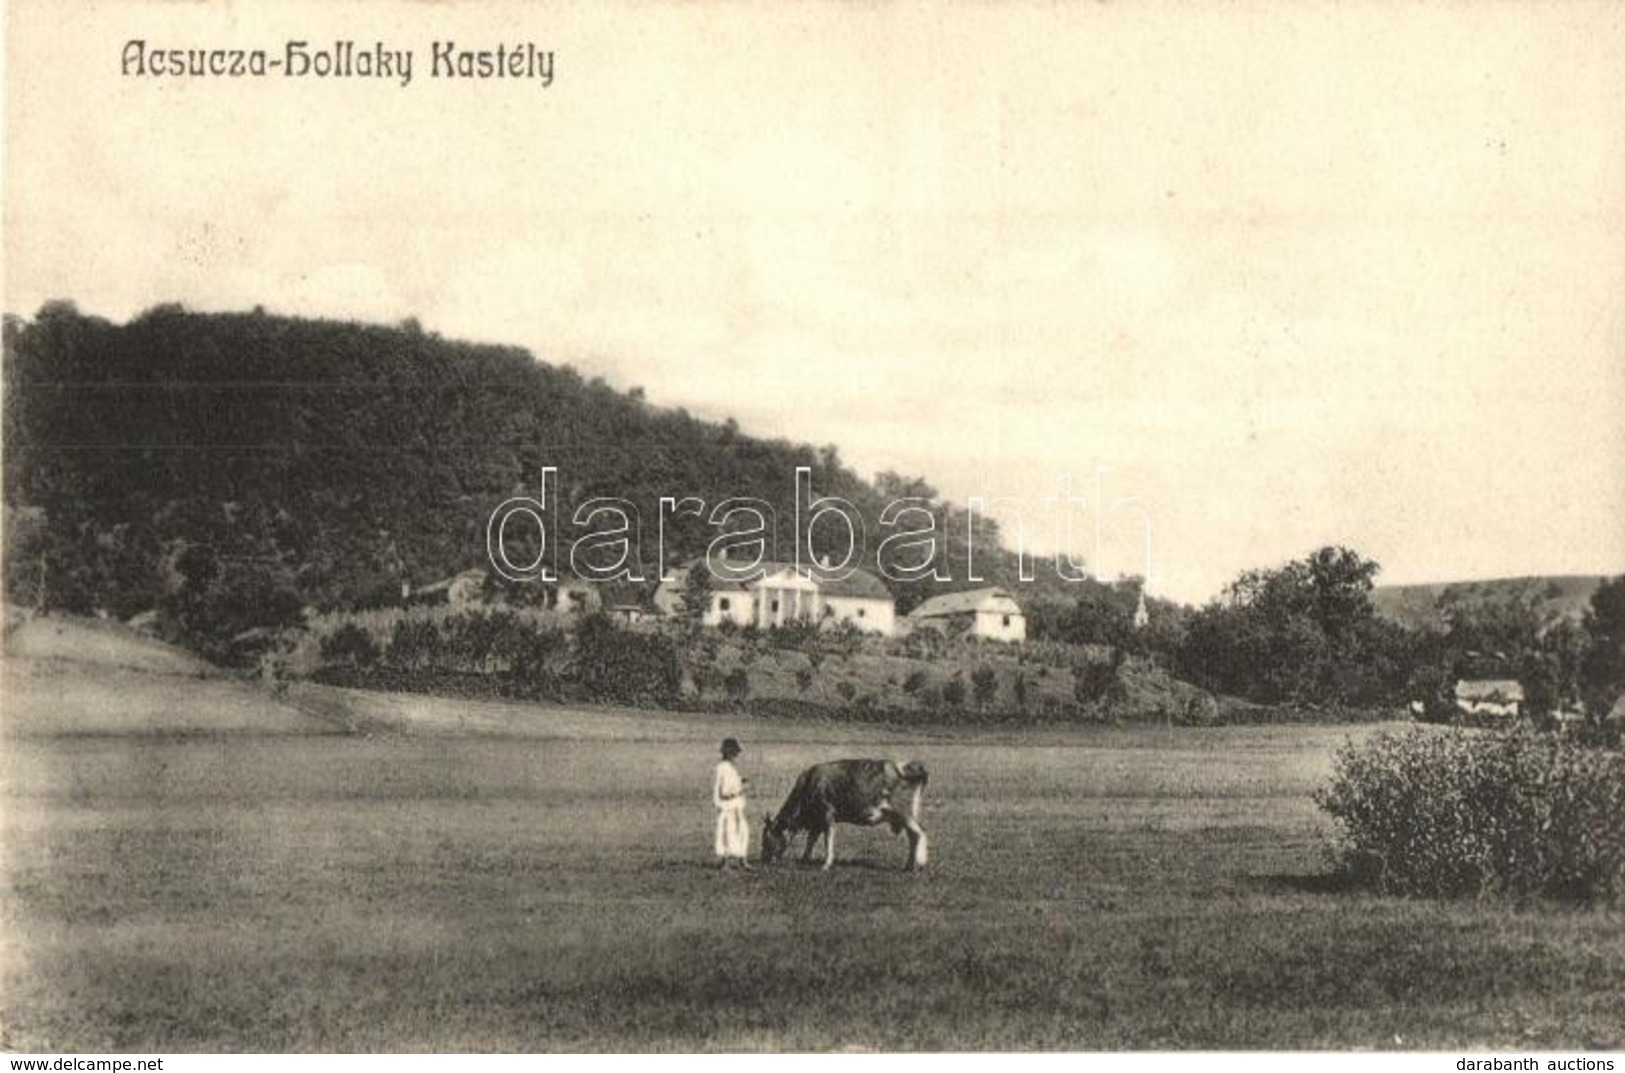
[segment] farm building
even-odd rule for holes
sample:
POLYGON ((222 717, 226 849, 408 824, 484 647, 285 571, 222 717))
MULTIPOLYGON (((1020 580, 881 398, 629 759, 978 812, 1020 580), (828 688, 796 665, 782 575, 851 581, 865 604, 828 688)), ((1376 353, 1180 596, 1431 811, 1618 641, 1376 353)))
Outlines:
MULTIPOLYGON (((895 603, 882 581, 861 569, 842 579, 816 579, 810 569, 783 562, 763 562, 759 576, 742 581, 712 576, 711 605, 701 621, 714 627, 728 620, 739 626, 754 625, 762 629, 799 621, 823 624, 847 622, 864 631, 890 635, 895 629, 895 603)), ((691 569, 708 569, 704 560, 696 560, 672 572, 671 580, 662 582, 654 596, 654 605, 661 614, 681 615, 683 593, 691 569)))
POLYGON ((643 621, 655 613, 647 602, 645 589, 640 585, 626 582, 604 584, 600 589, 600 603, 603 610, 612 618, 620 622, 633 623, 643 621))
POLYGON ((1522 713, 1525 696, 1523 688, 1518 681, 1511 679, 1464 679, 1457 682, 1454 688, 1454 698, 1457 709, 1465 714, 1515 717, 1522 713))
POLYGON ((888 636, 896 632, 895 601, 883 583, 873 575, 861 570, 856 570, 847 578, 823 580, 819 583, 824 616, 836 622, 847 622, 866 631, 888 636))
POLYGON ((965 635, 1016 642, 1025 641, 1025 617, 1019 605, 1005 589, 989 587, 931 597, 908 613, 908 619, 915 628, 934 628, 951 635, 965 635))

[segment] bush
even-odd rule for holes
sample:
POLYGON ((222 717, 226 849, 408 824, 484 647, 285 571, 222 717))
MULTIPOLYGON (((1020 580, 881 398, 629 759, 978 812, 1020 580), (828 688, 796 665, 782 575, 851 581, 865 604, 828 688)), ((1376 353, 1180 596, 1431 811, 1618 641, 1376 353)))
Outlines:
POLYGON ((368 668, 376 664, 380 657, 380 649, 368 631, 354 623, 346 623, 320 642, 320 653, 324 661, 362 668, 368 668))
POLYGON ((792 619, 783 623, 770 626, 767 631, 774 647, 804 652, 815 649, 818 639, 818 628, 816 624, 804 619, 792 619))
POLYGON ((972 674, 972 686, 975 702, 979 709, 985 709, 995 699, 998 689, 998 681, 996 672, 990 667, 983 666, 976 669, 972 674))
POLYGON ((443 646, 440 632, 434 622, 422 619, 402 619, 395 622, 386 652, 386 661, 393 668, 405 671, 422 671, 436 666, 439 662, 443 646))
POLYGON ((215 662, 244 666, 239 642, 244 634, 290 627, 300 621, 302 604, 286 574, 278 568, 256 565, 227 567, 208 554, 178 555, 177 581, 158 601, 160 633, 166 639, 183 645, 215 662))
POLYGON ((1082 662, 1073 667, 1075 701, 1085 705, 1102 703, 1113 704, 1120 703, 1126 695, 1126 687, 1121 678, 1122 656, 1116 656, 1109 662, 1082 662))
POLYGON ((681 682, 681 670, 677 649, 670 639, 661 635, 618 628, 603 615, 594 615, 583 621, 577 635, 576 661, 580 684, 593 698, 631 705, 649 704, 666 705, 678 699, 681 682))
POLYGON ((1585 901, 1618 899, 1625 890, 1625 754, 1582 747, 1552 735, 1523 732, 1504 735, 1416 729, 1404 734, 1386 734, 1339 751, 1331 784, 1315 794, 1316 803, 1336 819, 1342 828, 1341 865, 1349 874, 1372 880, 1383 891, 1437 897, 1467 894, 1542 895, 1585 901))

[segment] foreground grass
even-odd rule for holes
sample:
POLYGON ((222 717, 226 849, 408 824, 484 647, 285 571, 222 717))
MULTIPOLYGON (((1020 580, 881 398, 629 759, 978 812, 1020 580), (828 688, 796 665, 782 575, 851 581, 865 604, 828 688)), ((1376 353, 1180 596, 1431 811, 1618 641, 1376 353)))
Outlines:
MULTIPOLYGON (((209 734, 51 734, 34 729, 5 740, 4 1043, 11 1048, 93 1050, 983 1049, 1620 1047, 1625 985, 1625 914, 1409 901, 1325 890, 1320 819, 1309 800, 1341 735, 1306 729, 1126 732, 1015 746, 971 738, 857 743, 774 726, 742 728, 759 811, 774 805, 800 765, 839 754, 919 755, 933 772, 924 819, 935 843, 929 870, 902 874, 903 843, 878 832, 840 833, 843 865, 830 874, 794 867, 719 876, 708 867, 710 811, 705 786, 720 722, 697 719, 659 740, 615 739, 209 734)), ((182 707, 196 697, 181 682, 164 687, 182 707)), ((591 724, 591 713, 564 713, 560 726, 591 724)))

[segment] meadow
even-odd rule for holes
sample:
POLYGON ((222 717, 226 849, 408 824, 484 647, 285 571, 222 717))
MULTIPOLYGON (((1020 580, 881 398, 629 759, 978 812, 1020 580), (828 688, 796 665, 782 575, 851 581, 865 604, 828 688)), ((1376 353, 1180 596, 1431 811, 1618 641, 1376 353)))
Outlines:
POLYGON ((1343 740, 1375 729, 1302 726, 1011 731, 923 729, 442 700, 300 686, 280 695, 232 680, 12 657, 5 660, 0 918, 0 1045, 28 1051, 724 1050, 1611 1049, 1625 1046, 1625 914, 1615 910, 1389 898, 1343 889, 1325 876, 1327 822, 1310 801, 1343 740), (933 841, 930 867, 904 873, 905 843, 882 831, 841 829, 833 872, 795 866, 719 874, 710 864, 709 773, 724 734, 742 738, 755 816, 776 805, 803 764, 846 755, 921 759, 932 773, 921 818, 933 841))

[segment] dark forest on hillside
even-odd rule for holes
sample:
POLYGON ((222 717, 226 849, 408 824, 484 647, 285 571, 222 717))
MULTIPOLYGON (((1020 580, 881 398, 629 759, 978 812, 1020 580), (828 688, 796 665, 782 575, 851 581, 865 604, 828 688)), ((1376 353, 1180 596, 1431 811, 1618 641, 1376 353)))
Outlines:
MULTIPOLYGON (((657 577, 659 498, 695 496, 710 510, 729 497, 754 497, 772 506, 779 558, 795 554, 795 467, 811 468, 813 495, 847 499, 861 514, 866 532, 857 562, 872 569, 879 541, 901 529, 879 524, 885 504, 908 497, 928 501, 940 535, 937 563, 949 578, 962 578, 973 523, 977 573, 992 585, 1017 582, 1013 558, 1000 550, 997 525, 944 501, 923 479, 888 473, 866 482, 841 462, 837 448, 753 438, 736 427, 649 405, 636 388, 626 393, 515 348, 445 340, 410 323, 395 327, 303 320, 262 313, 198 314, 161 306, 119 326, 57 302, 30 321, 8 318, 5 331, 5 497, 19 518, 7 581, 13 602, 126 617, 157 606, 177 573, 324 609, 360 605, 486 562, 486 523, 493 506, 513 495, 540 496, 543 467, 558 470, 553 494, 565 517, 587 499, 615 496, 636 506, 645 526, 638 543, 644 577, 657 577)), ((698 517, 668 517, 664 547, 668 562, 696 556, 723 530, 698 517)), ((845 551, 843 526, 815 530, 810 555, 845 551)), ((571 539, 592 529, 556 524, 557 562, 568 563, 571 539)), ((903 611, 925 597, 923 587, 895 585, 903 611)), ((1049 577, 1025 587, 1070 599, 1064 583, 1049 577)))

